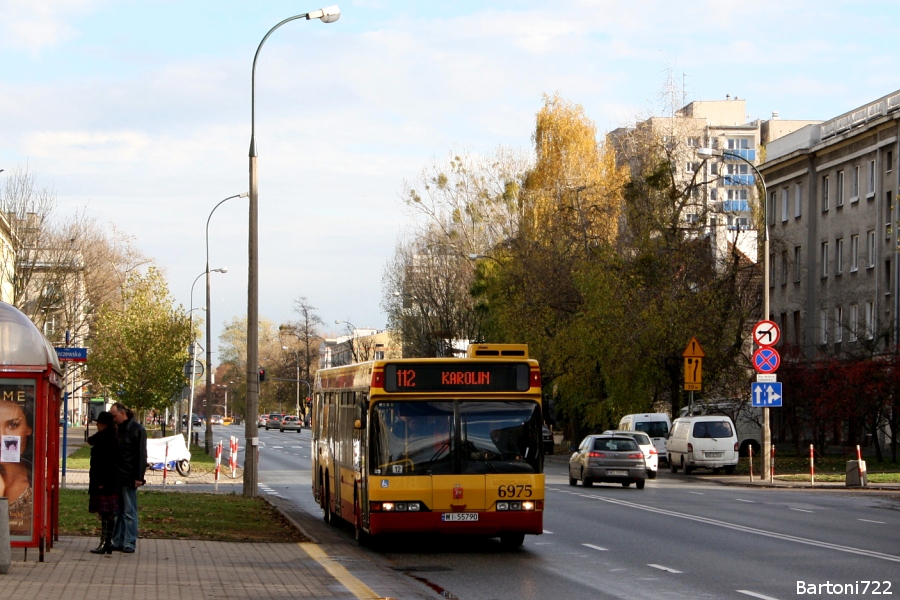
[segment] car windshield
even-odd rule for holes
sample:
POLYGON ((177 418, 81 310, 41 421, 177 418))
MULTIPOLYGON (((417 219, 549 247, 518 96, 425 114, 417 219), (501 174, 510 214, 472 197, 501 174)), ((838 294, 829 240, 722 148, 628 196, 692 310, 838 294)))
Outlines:
POLYGON ((635 422, 634 429, 637 431, 645 432, 651 437, 667 437, 669 429, 667 423, 664 421, 646 421, 642 422, 635 422))
POLYGON ((639 450, 637 443, 632 439, 617 438, 611 439, 600 438, 595 440, 593 450, 598 451, 630 451, 639 450))
POLYGON ((652 443, 648 435, 641 433, 635 432, 629 435, 640 445, 651 445, 652 443))
POLYGON ((727 438, 733 436, 731 424, 727 421, 702 421, 694 423, 693 431, 693 437, 698 438, 727 438))
POLYGON ((512 473, 538 473, 543 470, 540 457, 541 439, 541 413, 537 403, 529 401, 443 401, 439 402, 381 402, 373 410, 371 433, 370 466, 372 474, 397 475, 512 473))

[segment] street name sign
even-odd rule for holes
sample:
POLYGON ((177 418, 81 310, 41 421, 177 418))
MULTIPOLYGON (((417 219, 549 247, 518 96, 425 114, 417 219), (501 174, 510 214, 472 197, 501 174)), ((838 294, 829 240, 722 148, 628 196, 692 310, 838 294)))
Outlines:
POLYGON ((66 347, 62 348, 58 347, 54 350, 56 351, 58 360, 62 362, 68 361, 73 362, 86 362, 87 358, 87 348, 66 347))
POLYGON ((751 384, 752 407, 782 407, 782 382, 767 383, 756 382, 751 384))

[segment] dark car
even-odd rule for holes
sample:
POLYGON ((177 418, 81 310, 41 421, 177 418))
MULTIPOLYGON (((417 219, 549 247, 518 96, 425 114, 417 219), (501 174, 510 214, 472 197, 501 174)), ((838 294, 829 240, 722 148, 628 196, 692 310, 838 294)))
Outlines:
POLYGON ((554 440, 552 432, 548 426, 544 425, 542 429, 542 437, 544 452, 547 455, 554 455, 554 440))
POLYGON ((200 427, 203 425, 203 421, 201 417, 197 414, 193 414, 192 417, 192 427, 200 427))
POLYGON ((591 487, 594 482, 608 482, 619 483, 626 488, 634 482, 639 490, 644 488, 647 472, 644 455, 636 440, 630 437, 614 435, 589 435, 581 443, 574 454, 570 457, 568 466, 569 484, 574 486, 579 479, 584 487, 591 487))
POLYGON ((280 425, 283 417, 283 415, 279 413, 271 413, 268 415, 268 419, 265 424, 265 430, 274 429, 280 429, 280 425))
POLYGON ((291 430, 295 431, 300 432, 302 428, 302 423, 298 417, 292 415, 288 415, 283 417, 280 424, 279 430, 282 432, 291 430))

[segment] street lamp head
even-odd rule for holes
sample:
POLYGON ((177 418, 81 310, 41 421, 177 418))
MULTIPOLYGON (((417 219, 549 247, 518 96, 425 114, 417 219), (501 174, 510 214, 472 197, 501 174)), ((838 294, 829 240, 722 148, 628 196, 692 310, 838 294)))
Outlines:
POLYGON ((211 272, 216 272, 223 273, 223 274, 228 272, 228 268, 226 267, 220 267, 222 268, 211 269, 211 272))
POLYGON ((249 197, 249 192, 245 192, 238 195, 239 198, 244 198, 249 197))
POLYGON ((319 19, 324 23, 333 23, 340 19, 340 10, 337 5, 333 5, 309 13, 305 16, 307 20, 319 19))
POLYGON ((718 158, 722 157, 722 153, 717 153, 714 149, 710 148, 699 148, 695 151, 697 156, 702 159, 707 159, 718 158))

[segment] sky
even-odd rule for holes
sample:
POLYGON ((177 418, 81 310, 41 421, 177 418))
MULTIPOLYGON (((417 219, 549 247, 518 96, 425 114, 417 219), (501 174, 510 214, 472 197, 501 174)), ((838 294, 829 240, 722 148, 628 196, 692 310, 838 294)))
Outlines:
MULTIPOLYGON (((580 104, 602 133, 664 111, 663 90, 669 77, 677 81, 683 101, 745 98, 749 118, 829 119, 897 90, 900 47, 896 42, 900 3, 889 1, 713 1, 506 0, 352 0, 340 4, 341 19, 330 24, 302 19, 284 24, 267 39, 257 61, 255 109, 259 180, 259 314, 277 324, 294 319, 293 301, 304 296, 326 324, 324 334, 344 333, 347 325, 384 329, 387 320, 381 305, 383 270, 412 219, 400 196, 405 182, 414 182, 422 169, 457 152, 489 153, 501 146, 530 150, 535 116, 546 93, 580 104)), ((40 186, 55 189, 60 217, 81 211, 133 237, 135 246, 164 270, 173 298, 187 309, 204 306, 204 278, 191 285, 206 267, 206 223, 209 218, 209 268, 228 267, 226 274, 212 273, 213 349, 224 322, 247 315, 248 200, 224 198, 248 191, 252 64, 258 45, 269 30, 284 19, 323 7, 282 0, 0 0, 0 169, 28 168, 40 186)))

